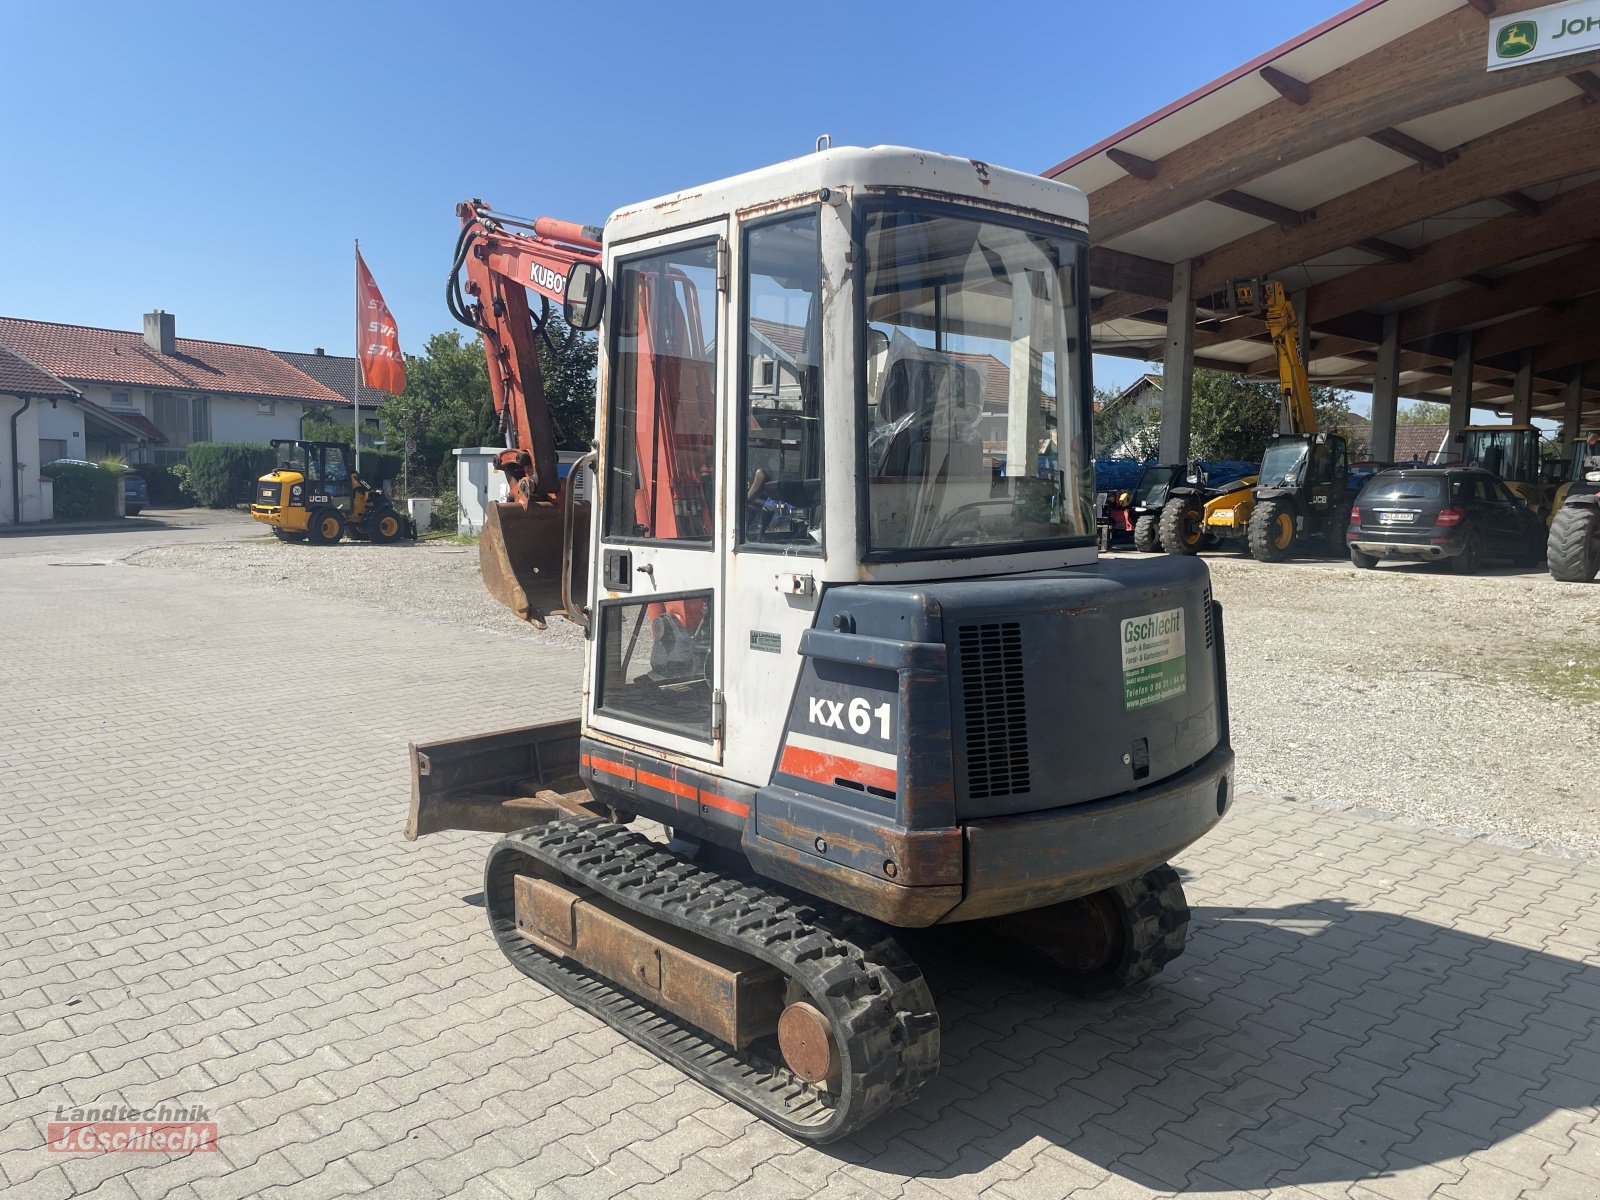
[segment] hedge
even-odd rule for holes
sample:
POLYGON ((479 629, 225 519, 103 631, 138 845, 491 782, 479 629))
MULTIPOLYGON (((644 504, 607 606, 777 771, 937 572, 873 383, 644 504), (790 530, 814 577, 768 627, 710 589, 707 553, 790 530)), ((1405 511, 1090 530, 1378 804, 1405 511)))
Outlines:
POLYGON ((388 481, 393 480, 397 488, 401 478, 402 458, 400 454, 364 448, 361 453, 361 476, 372 486, 380 488, 388 481))
POLYGON ((169 508, 188 507, 194 500, 183 490, 182 481, 172 466, 152 464, 133 464, 133 470, 146 481, 151 506, 159 508, 169 508))
POLYGON ((277 466, 277 454, 270 445, 239 442, 200 442, 189 445, 186 455, 190 489, 200 503, 210 508, 225 508, 248 502, 253 497, 256 481, 277 466))
POLYGON ((120 473, 98 467, 60 464, 47 467, 42 473, 54 481, 54 518, 59 519, 103 519, 116 517, 118 493, 122 486, 120 473))

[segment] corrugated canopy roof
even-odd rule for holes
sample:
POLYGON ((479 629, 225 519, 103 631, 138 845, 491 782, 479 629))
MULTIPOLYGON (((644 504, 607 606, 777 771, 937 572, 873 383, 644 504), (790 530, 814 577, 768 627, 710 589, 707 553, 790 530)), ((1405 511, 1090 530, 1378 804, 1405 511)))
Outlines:
MULTIPOLYGON (((1190 261, 1198 309, 1196 363, 1268 377, 1276 366, 1262 322, 1225 314, 1220 295, 1231 277, 1274 276, 1294 293, 1311 332, 1312 381, 1370 388, 1386 318, 1398 321, 1402 396, 1447 398, 1459 335, 1473 334, 1474 405, 1509 405, 1518 367, 1533 372, 1533 412, 1558 417, 1572 372, 1600 355, 1600 48, 1565 57, 1521 58, 1490 71, 1491 21, 1545 7, 1529 0, 1366 0, 1045 172, 1090 196, 1096 353, 1160 360, 1175 262, 1190 261)), ((1600 372, 1591 371, 1585 396, 1592 409, 1600 394, 1600 372)))

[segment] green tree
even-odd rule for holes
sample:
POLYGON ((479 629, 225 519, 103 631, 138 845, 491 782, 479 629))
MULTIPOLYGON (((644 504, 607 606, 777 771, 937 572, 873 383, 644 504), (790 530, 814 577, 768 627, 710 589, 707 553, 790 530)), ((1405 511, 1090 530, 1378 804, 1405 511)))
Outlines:
POLYGON ((1113 403, 1121 393, 1110 389, 1096 386, 1093 393, 1096 404, 1093 420, 1094 441, 1097 454, 1105 454, 1126 446, 1131 456, 1141 460, 1156 458, 1159 452, 1160 414, 1159 393, 1139 402, 1125 402, 1119 405, 1113 403))
MULTIPOLYGON (((1260 461, 1268 440, 1279 431, 1279 388, 1275 382, 1253 380, 1226 372, 1198 369, 1194 373, 1191 419, 1191 457, 1206 460, 1260 461)), ((1365 454, 1365 435, 1356 433, 1354 423, 1349 420, 1347 396, 1334 388, 1312 387, 1312 399, 1321 431, 1342 433, 1352 442, 1351 455, 1365 454)))
POLYGON ((301 437, 306 440, 319 441, 352 442, 353 415, 351 410, 331 410, 308 413, 301 423, 301 437))
POLYGON ((1424 401, 1415 401, 1406 406, 1398 407, 1396 419, 1398 424, 1448 424, 1450 407, 1446 404, 1424 401))
MULTIPOLYGON (((457 330, 430 336, 421 355, 407 357, 407 387, 403 394, 388 401, 379 412, 393 449, 407 455, 407 475, 412 479, 438 479, 456 447, 505 444, 497 416, 494 411, 482 338, 465 341, 457 330)), ((583 448, 592 439, 594 424, 594 375, 597 355, 595 338, 581 334, 572 337, 559 316, 552 315, 548 327, 554 351, 540 338, 537 345, 546 394, 565 448, 583 448)))

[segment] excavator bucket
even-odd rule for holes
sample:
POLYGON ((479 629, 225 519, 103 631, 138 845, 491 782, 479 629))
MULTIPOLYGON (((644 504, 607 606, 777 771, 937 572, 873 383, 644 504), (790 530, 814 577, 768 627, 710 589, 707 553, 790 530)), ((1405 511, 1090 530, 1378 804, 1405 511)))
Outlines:
MULTIPOLYGON (((563 571, 565 556, 564 518, 560 503, 538 502, 526 509, 513 502, 490 503, 479 543, 481 573, 488 591, 501 603, 537 627, 545 628, 547 613, 563 611, 563 571)), ((571 591, 581 597, 586 579, 588 505, 579 503, 576 512, 571 591)))

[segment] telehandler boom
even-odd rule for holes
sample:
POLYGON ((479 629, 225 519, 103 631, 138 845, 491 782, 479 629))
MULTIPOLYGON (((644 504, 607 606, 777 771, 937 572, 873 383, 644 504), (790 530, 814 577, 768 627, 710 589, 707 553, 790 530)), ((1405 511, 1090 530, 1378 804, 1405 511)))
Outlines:
POLYGON ((498 832, 483 888, 492 932, 512 964, 703 1083, 799 1138, 827 1142, 910 1100, 938 1069, 940 1024, 931 990, 893 929, 947 927, 1008 964, 1084 992, 1127 986, 1153 976, 1184 949, 1189 911, 1170 858, 1214 827, 1233 799, 1222 620, 1204 564, 1188 558, 1099 562, 1093 520, 1087 207, 1075 188, 972 160, 883 146, 833 149, 616 211, 601 232, 540 220, 517 232, 477 200, 463 206, 451 304, 484 334, 512 493, 482 551, 488 585, 530 619, 561 613, 586 629, 586 671, 573 719, 413 747, 409 839, 450 828, 498 832), (530 288, 600 339, 595 449, 559 485, 534 350, 544 319, 520 295, 530 288), (626 828, 638 816, 666 826, 665 842, 626 828))

